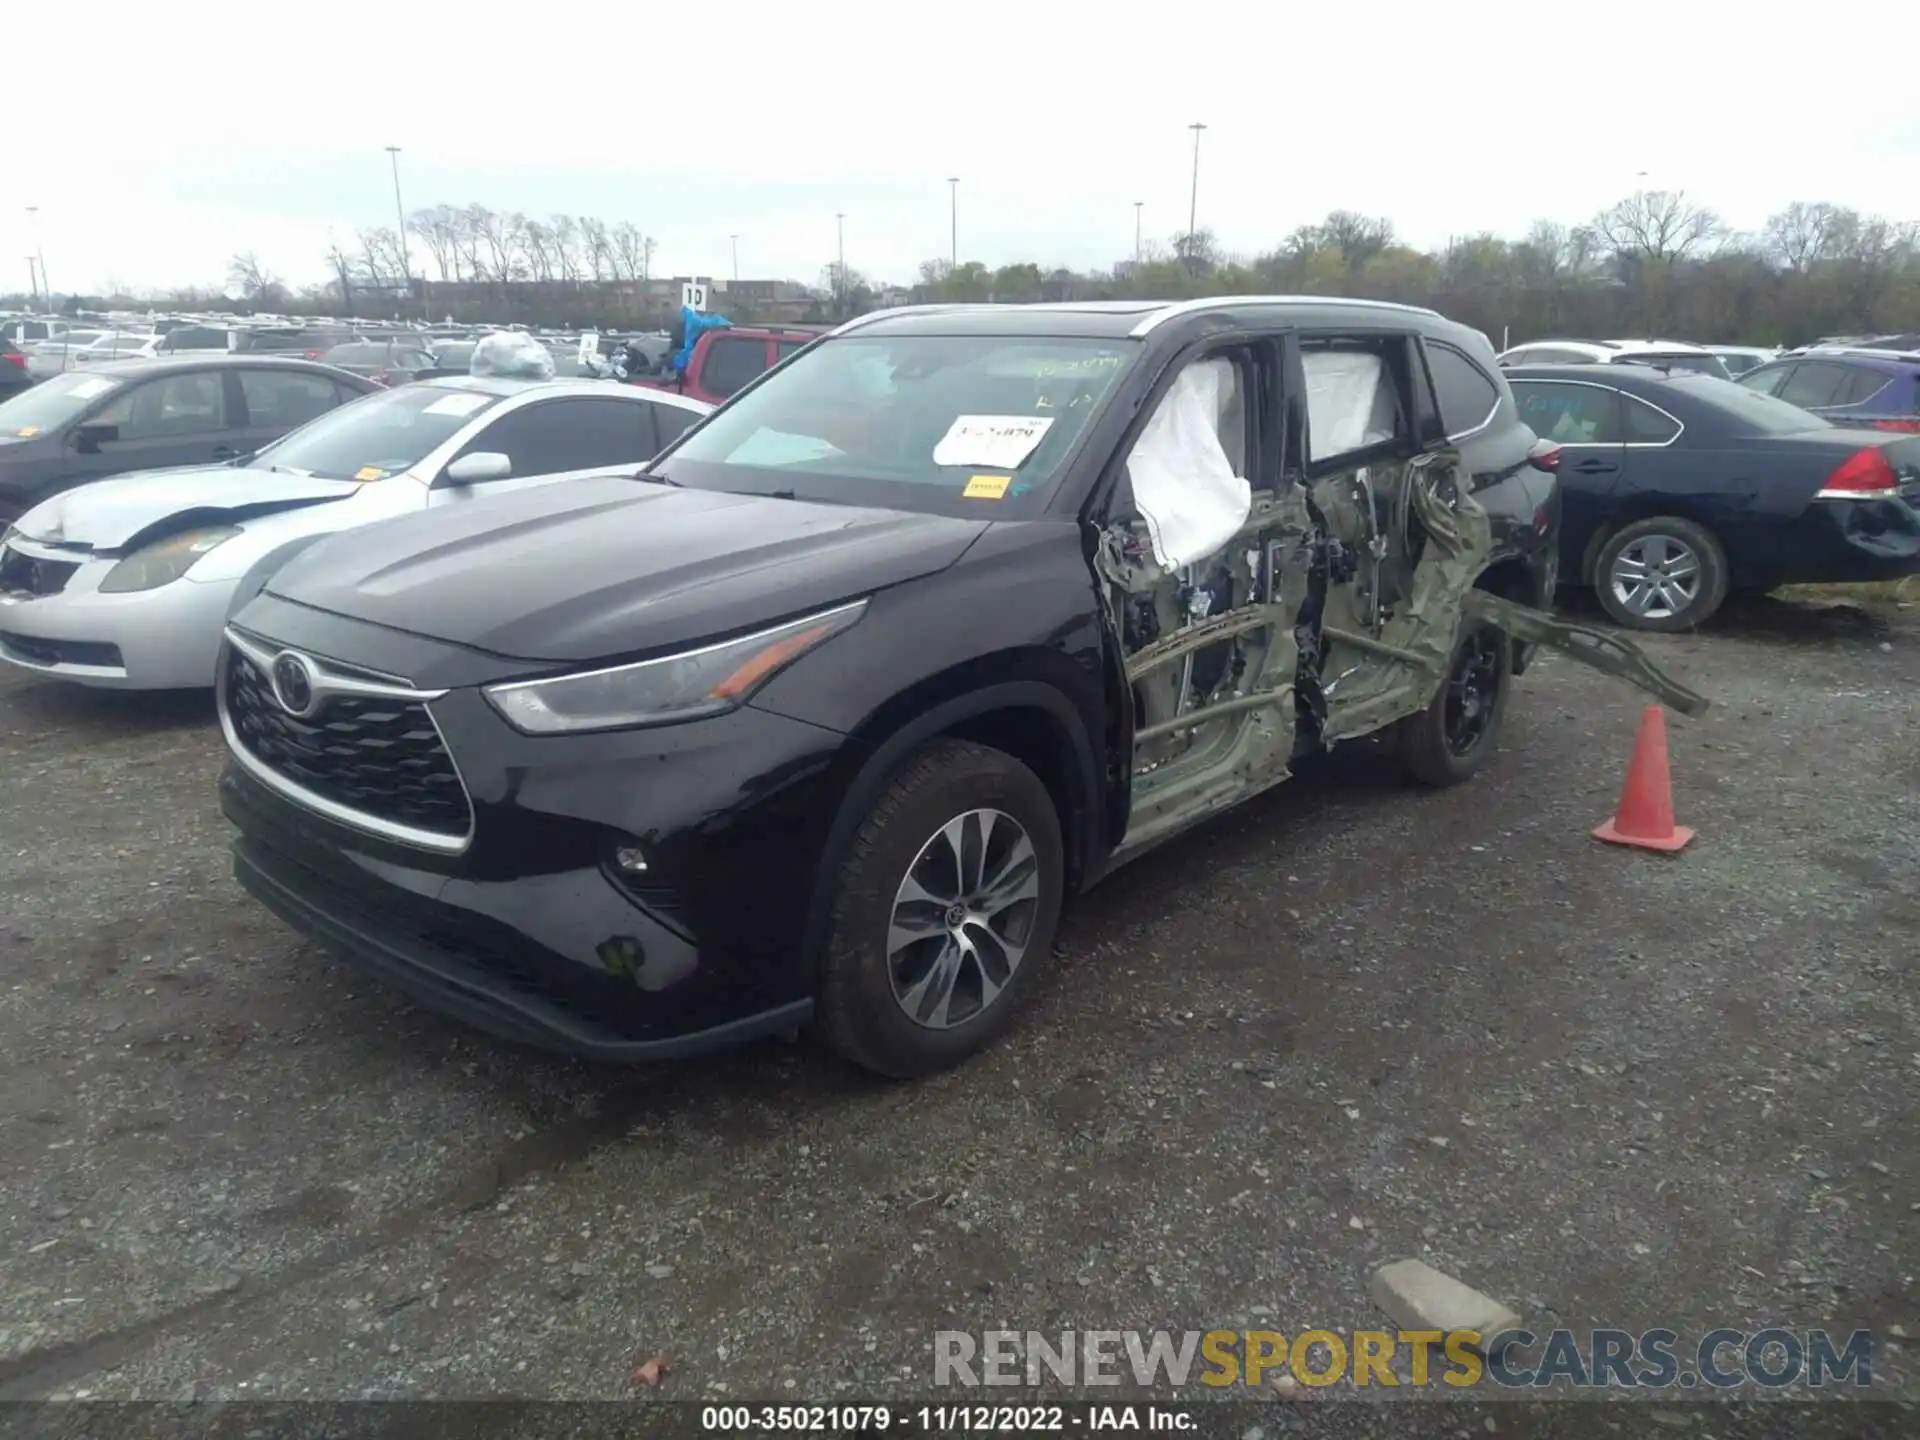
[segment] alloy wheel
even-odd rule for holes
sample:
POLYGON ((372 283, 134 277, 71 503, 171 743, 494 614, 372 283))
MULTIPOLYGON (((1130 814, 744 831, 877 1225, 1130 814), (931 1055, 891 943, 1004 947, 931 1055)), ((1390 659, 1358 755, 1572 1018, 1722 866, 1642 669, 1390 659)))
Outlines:
POLYGON ((1501 658, 1498 647, 1506 642, 1497 630, 1483 628, 1475 630, 1464 643, 1448 679, 1444 718, 1444 736, 1448 751, 1457 758, 1470 754, 1483 740, 1495 714, 1501 681, 1501 658))
POLYGON ((993 1005, 1025 957, 1039 906, 1040 882, 1038 858, 1031 838, 1017 820, 998 809, 975 809, 952 818, 923 843, 895 893, 887 940, 887 963, 895 999, 909 1019, 929 1029, 945 1030, 972 1020, 993 1005))
POLYGON ((1628 612, 1642 619, 1669 619, 1686 612, 1698 599, 1703 579, 1701 559, 1691 546, 1671 535, 1651 534, 1638 537, 1622 548, 1611 566, 1609 581, 1615 600, 1628 612))

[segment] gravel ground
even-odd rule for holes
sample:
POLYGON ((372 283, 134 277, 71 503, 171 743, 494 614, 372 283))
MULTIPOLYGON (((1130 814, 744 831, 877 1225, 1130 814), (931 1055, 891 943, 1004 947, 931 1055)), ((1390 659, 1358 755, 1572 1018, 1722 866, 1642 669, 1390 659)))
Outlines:
MULTIPOLYGON (((10 673, 0 692, 0 1398, 629 1397, 637 1359, 673 1357, 660 1397, 849 1400, 927 1395, 935 1329, 1379 1327, 1366 1282, 1381 1261, 1415 1254, 1515 1306, 1535 1327, 1896 1327, 1920 1337, 1920 1011, 1912 978, 1920 925, 1920 610, 1822 610, 1770 600, 1737 607, 1706 636, 1652 640, 1653 655, 1716 702, 1701 721, 1670 720, 1678 809, 1700 838, 1671 859, 1600 847, 1587 832, 1611 810, 1640 709, 1639 693, 1550 655, 1522 680, 1497 761, 1470 787, 1414 793, 1364 744, 1146 859, 1070 907, 1053 975, 1007 1043, 956 1073, 911 1087, 873 1083, 800 1044, 637 1073, 595 1070, 514 1050, 409 1008, 294 937, 234 886, 212 785, 222 748, 202 698, 93 695, 10 673)), ((1875 1358, 1876 1389, 1912 1392, 1913 1354, 1895 1338, 1875 1358)))

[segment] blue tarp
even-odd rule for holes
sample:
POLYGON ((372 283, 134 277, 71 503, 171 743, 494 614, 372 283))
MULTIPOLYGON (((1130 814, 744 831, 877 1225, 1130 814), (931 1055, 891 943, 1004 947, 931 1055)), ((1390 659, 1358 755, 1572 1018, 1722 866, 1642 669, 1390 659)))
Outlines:
POLYGON ((706 314, 696 311, 689 307, 682 307, 684 337, 681 346, 671 357, 672 368, 677 372, 684 372, 699 336, 708 330, 730 327, 731 322, 723 316, 706 314))

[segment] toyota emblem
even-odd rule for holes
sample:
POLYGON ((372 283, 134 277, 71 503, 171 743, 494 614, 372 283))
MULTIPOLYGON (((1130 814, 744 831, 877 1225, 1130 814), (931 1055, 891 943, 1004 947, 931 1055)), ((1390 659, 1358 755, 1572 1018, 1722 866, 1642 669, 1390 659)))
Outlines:
POLYGON ((273 659, 270 671, 271 688, 277 703, 291 716, 303 718, 312 714, 316 707, 315 673, 311 663, 304 655, 284 650, 273 659))

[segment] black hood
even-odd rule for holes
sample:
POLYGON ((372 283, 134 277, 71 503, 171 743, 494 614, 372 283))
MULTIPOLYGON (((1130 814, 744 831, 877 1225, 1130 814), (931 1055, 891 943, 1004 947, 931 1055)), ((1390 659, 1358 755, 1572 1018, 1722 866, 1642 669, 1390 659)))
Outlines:
POLYGON ((385 521, 314 545, 273 576, 266 590, 295 603, 514 659, 563 662, 597 661, 702 641, 934 573, 955 562, 990 522, 682 489, 620 477, 569 481, 486 497, 463 498, 419 514, 385 521))

